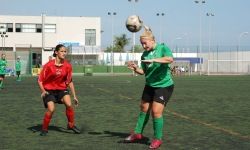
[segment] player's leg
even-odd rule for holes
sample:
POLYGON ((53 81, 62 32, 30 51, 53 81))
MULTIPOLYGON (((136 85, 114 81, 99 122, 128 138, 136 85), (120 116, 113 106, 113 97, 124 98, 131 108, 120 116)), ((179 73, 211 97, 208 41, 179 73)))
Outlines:
POLYGON ((55 103, 52 101, 48 101, 46 105, 47 105, 47 109, 44 115, 42 127, 42 129, 40 134, 41 136, 45 136, 48 132, 48 127, 51 120, 53 114, 55 110, 55 103))
POLYGON ((0 88, 3 88, 4 75, 0 74, 0 88))
POLYGON ((136 126, 134 130, 134 133, 130 134, 126 139, 125 137, 125 142, 135 142, 143 138, 142 135, 144 129, 149 119, 150 114, 151 106, 153 99, 153 94, 154 96, 153 89, 154 88, 147 86, 145 86, 142 94, 142 98, 140 106, 140 112, 137 121, 136 126))
POLYGON ((136 126, 133 133, 126 138, 125 137, 125 142, 135 142, 143 138, 142 134, 145 127, 149 119, 151 107, 152 99, 153 95, 152 88, 148 86, 145 86, 144 89, 142 96, 142 98, 140 106, 140 111, 136 125, 136 126))
POLYGON ((71 99, 69 94, 67 94, 63 96, 63 102, 66 108, 66 114, 68 121, 68 126, 67 124, 68 129, 72 130, 73 131, 77 134, 80 134, 80 130, 75 126, 75 120, 74 122, 75 116, 74 109, 72 105, 71 99))
POLYGON ((162 143, 163 130, 163 126, 164 122, 163 123, 163 118, 162 114, 165 106, 164 105, 164 104, 154 101, 152 105, 152 110, 153 124, 154 134, 154 138, 152 142, 151 143, 150 148, 155 149, 159 147, 162 143))
POLYGON ((3 79, 0 74, 0 88, 2 88, 3 80, 3 79))
POLYGON ((154 137, 153 141, 151 143, 149 148, 154 149, 158 148, 162 144, 163 128, 164 121, 163 120, 163 112, 165 107, 171 96, 173 92, 174 87, 172 84, 172 86, 164 88, 160 88, 156 89, 155 90, 154 100, 152 104, 152 113, 153 121, 154 137))
POLYGON ((20 71, 16 71, 17 78, 16 79, 17 81, 21 81, 20 75, 20 71))
POLYGON ((139 133, 142 134, 147 123, 149 119, 151 106, 151 103, 147 102, 143 100, 142 99, 140 106, 141 110, 140 108, 141 113, 140 111, 137 122, 135 129, 135 133, 139 133))
POLYGON ((125 138, 124 142, 135 142, 139 140, 143 139, 143 138, 142 134, 147 123, 149 119, 150 113, 150 107, 151 107, 149 102, 146 102, 142 100, 140 106, 141 107, 140 112, 138 116, 138 117, 135 129, 134 130, 129 136, 125 138))
POLYGON ((152 87, 146 86, 145 85, 142 95, 142 99, 140 105, 140 111, 141 111, 138 118, 135 130, 135 133, 139 133, 142 134, 145 127, 149 119, 151 110, 153 97, 154 93, 154 89, 152 87))

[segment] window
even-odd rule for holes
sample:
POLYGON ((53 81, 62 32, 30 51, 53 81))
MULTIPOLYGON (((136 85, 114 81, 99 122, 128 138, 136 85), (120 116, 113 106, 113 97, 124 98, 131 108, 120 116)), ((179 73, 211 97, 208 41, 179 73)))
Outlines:
POLYGON ((15 24, 16 32, 21 32, 21 24, 20 23, 17 23, 15 24))
POLYGON ((4 23, 0 24, 1 29, 0 30, 6 32, 13 32, 13 24, 11 23, 4 23))
POLYGON ((36 31, 36 24, 21 24, 21 32, 30 33, 35 33, 36 31))
POLYGON ((35 33, 36 31, 36 24, 28 24, 24 23, 26 24, 17 23, 15 24, 16 32, 18 32, 31 33, 35 33))
POLYGON ((56 24, 45 24, 44 27, 44 32, 49 33, 56 33, 56 24))
POLYGON ((96 29, 86 29, 85 32, 85 45, 90 46, 96 45, 96 29))
POLYGON ((0 26, 0 32, 6 32, 6 24, 1 23, 0 26))
POLYGON ((5 24, 7 25, 7 32, 13 32, 13 25, 14 24, 10 23, 5 24))
MULTIPOLYGON (((43 29, 42 26, 42 24, 37 24, 21 23, 17 23, 15 24, 16 30, 16 32, 32 33, 41 33, 43 29)), ((54 24, 45 24, 44 27, 44 31, 47 33, 55 33, 56 31, 56 25, 54 24)))
POLYGON ((42 24, 36 24, 36 31, 37 33, 41 33, 42 31, 42 24))

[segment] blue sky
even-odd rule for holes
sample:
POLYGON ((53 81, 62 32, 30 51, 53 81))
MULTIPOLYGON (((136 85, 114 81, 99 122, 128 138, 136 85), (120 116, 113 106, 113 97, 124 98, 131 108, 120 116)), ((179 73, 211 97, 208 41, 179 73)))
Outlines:
MULTIPOLYGON (((120 35, 124 33, 128 35, 128 37, 132 38, 132 34, 127 31, 125 27, 125 21, 128 16, 134 14, 139 15, 146 25, 151 27, 158 41, 160 40, 160 35, 163 42, 164 42, 171 46, 173 43, 183 45, 199 45, 199 33, 200 22, 199 17, 201 8, 201 13, 202 45, 208 45, 209 37, 209 32, 211 35, 210 37, 211 45, 238 45, 239 39, 242 46, 250 46, 250 0, 206 0, 206 4, 197 4, 192 0, 139 0, 136 4, 134 0, 130 2, 127 0, 0 0, 0 15, 33 15, 37 16, 44 12, 48 16, 90 16, 101 17, 101 26, 103 31, 102 36, 102 46, 104 47, 110 45, 112 36, 111 31, 111 16, 108 15, 108 12, 115 12, 118 14, 113 18, 114 28, 114 35, 120 35), (213 13, 215 16, 207 18, 206 13, 213 13), (242 32, 249 32, 249 34, 244 36, 239 37, 242 32), (156 13, 164 13, 164 16, 156 16, 156 13), (182 39, 175 40, 180 37, 182 39), (211 28, 209 29, 209 24, 211 28)), ((136 36, 136 43, 139 43, 138 38, 139 32, 136 36)))

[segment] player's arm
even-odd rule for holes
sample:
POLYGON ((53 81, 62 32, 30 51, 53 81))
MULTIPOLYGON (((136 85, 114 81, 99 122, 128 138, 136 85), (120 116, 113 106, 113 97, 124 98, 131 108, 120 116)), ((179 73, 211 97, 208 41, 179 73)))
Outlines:
POLYGON ((154 63, 152 62, 161 63, 172 63, 173 61, 173 57, 164 56, 166 57, 157 58, 146 60, 142 60, 142 62, 147 63, 154 63))
POLYGON ((75 88, 72 80, 72 67, 69 63, 68 71, 67 69, 68 75, 67 76, 66 85, 69 87, 73 97, 74 103, 77 107, 79 103, 79 102, 76 96, 75 88))
POLYGON ((37 81, 41 92, 41 97, 43 97, 47 94, 49 93, 45 90, 45 89, 43 85, 43 82, 46 75, 45 74, 46 68, 44 67, 41 72, 39 76, 37 81))
POLYGON ((76 96, 75 88, 73 82, 71 81, 68 85, 72 94, 75 105, 78 106, 79 102, 76 96))
POLYGON ((144 73, 143 69, 139 68, 138 65, 131 61, 128 62, 128 67, 127 65, 128 69, 135 71, 135 73, 142 75, 144 74, 144 73))
POLYGON ((41 93, 41 97, 43 97, 47 94, 49 93, 44 89, 43 83, 41 81, 40 82, 38 78, 38 83, 41 93))

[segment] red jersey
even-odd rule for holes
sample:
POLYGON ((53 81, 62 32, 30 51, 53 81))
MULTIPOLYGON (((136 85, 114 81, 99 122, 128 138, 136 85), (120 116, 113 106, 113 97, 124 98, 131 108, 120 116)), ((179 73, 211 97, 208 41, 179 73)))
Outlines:
POLYGON ((55 64, 55 60, 51 60, 45 64, 40 74, 38 79, 43 85, 45 90, 63 90, 67 89, 68 84, 72 81, 72 67, 70 63, 65 60, 61 66, 56 66, 55 64))

